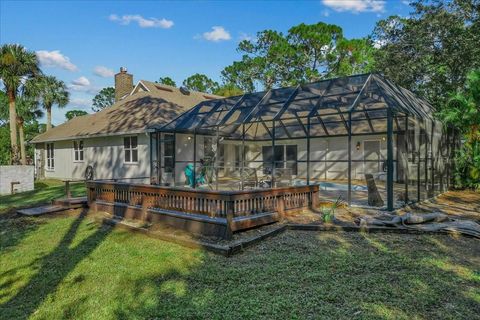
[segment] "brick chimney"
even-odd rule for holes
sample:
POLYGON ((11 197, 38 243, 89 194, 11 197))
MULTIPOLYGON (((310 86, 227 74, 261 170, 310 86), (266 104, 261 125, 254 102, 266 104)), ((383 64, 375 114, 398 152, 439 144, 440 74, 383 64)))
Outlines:
POLYGON ((115 74, 115 100, 116 102, 122 99, 125 95, 130 94, 133 88, 133 76, 134 75, 127 73, 127 69, 125 67, 121 67, 119 73, 115 74))

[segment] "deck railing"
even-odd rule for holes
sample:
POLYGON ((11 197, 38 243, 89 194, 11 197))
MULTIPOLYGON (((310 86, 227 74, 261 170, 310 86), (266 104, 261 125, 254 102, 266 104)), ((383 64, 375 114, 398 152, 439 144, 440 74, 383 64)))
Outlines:
POLYGON ((216 191, 192 189, 187 189, 159 186, 100 181, 87 181, 88 199, 90 204, 100 202, 134 207, 161 212, 163 211, 206 216, 211 218, 226 219, 227 228, 236 229, 232 225, 234 219, 239 218, 253 216, 265 213, 276 213, 283 215, 285 211, 300 208, 315 206, 318 199, 318 186, 303 186, 237 191, 216 191))

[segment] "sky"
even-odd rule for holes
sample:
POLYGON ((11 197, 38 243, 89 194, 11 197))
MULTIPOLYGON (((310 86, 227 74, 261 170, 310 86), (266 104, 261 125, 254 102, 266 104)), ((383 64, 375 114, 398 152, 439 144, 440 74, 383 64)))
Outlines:
POLYGON ((412 10, 407 0, 332 0, 298 1, 175 1, 168 2, 146 1, 38 1, 0 0, 0 44, 18 43, 37 53, 44 73, 55 76, 66 83, 70 92, 70 103, 63 109, 53 108, 53 123, 57 125, 65 121, 65 114, 68 110, 79 109, 92 113, 91 100, 100 89, 114 84, 113 76, 123 65, 133 74, 135 83, 142 79, 154 81, 161 77, 168 76, 174 79, 178 85, 187 77, 196 73, 202 73, 219 82, 222 68, 241 58, 236 46, 242 39, 254 39, 256 32, 269 29, 285 32, 291 27, 302 23, 311 24, 321 22, 339 25, 348 39, 369 36, 377 21, 392 15, 407 16, 412 10))

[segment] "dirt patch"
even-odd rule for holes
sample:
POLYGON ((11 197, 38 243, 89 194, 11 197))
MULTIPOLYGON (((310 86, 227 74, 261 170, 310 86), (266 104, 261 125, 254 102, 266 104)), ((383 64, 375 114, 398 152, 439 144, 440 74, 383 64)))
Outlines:
MULTIPOLYGON (((480 192, 466 190, 461 191, 449 191, 433 199, 425 201, 402 208, 396 211, 397 214, 402 215, 406 213, 423 213, 438 212, 453 216, 467 219, 471 219, 480 223, 480 192)), ((332 203, 322 203, 319 207, 314 210, 306 210, 288 213, 285 220, 289 223, 300 224, 323 224, 322 211, 331 207, 332 203)), ((382 212, 377 209, 371 209, 355 207, 341 206, 335 210, 335 222, 339 224, 353 224, 357 218, 367 216, 374 216, 382 212)))
POLYGON ((401 214, 408 211, 420 213, 423 212, 440 212, 449 215, 462 218, 471 219, 480 223, 480 192, 469 190, 463 190, 459 191, 449 191, 433 199, 416 204, 398 211, 401 214))

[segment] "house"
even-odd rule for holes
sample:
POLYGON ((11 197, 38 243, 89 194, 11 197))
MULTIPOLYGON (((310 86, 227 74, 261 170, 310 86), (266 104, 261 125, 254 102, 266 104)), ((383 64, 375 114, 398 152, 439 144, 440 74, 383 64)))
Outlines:
POLYGON ((453 155, 458 145, 458 134, 433 118, 434 108, 429 103, 379 74, 373 73, 338 78, 224 98, 204 100, 167 123, 149 124, 148 129, 150 136, 150 185, 128 182, 90 181, 86 183, 89 205, 94 209, 112 214, 118 218, 136 219, 152 223, 158 223, 200 234, 231 239, 232 233, 281 220, 288 211, 320 207, 318 203, 341 198, 351 205, 383 207, 389 212, 412 201, 419 201, 439 194, 449 188, 453 155))
POLYGON ((135 179, 139 182, 148 182, 150 177, 150 125, 160 126, 169 122, 195 105, 203 101, 220 98, 219 96, 212 95, 141 80, 134 87, 133 77, 125 68, 121 68, 120 72, 115 75, 115 104, 94 114, 76 117, 71 120, 35 137, 30 142, 35 144, 35 164, 37 177, 42 178, 75 179, 84 179, 87 173, 95 179, 135 179))
POLYGON ((458 135, 433 118, 434 109, 428 102, 376 73, 356 75, 225 98, 208 95, 141 81, 129 93, 130 83, 124 87, 120 80, 130 81, 126 72, 122 71, 115 78, 119 101, 113 106, 96 114, 74 119, 35 138, 37 149, 36 158, 39 170, 47 177, 66 178, 82 178, 89 165, 93 168, 93 179, 129 179, 128 183, 148 182, 166 186, 223 190, 240 190, 287 186, 319 185, 324 199, 334 199, 340 196, 352 203, 366 204, 367 200, 366 175, 372 175, 382 196, 391 208, 408 201, 425 199, 446 190, 450 184, 452 156, 458 144, 458 135))

